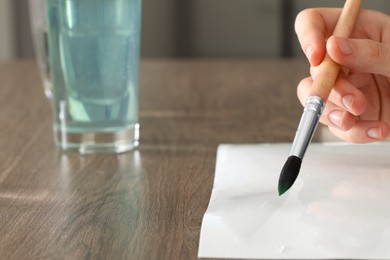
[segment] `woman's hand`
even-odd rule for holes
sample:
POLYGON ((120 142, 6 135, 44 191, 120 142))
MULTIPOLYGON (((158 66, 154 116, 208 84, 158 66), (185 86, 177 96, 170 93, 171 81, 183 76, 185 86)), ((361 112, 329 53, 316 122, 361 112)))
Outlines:
POLYGON ((342 9, 317 8, 305 10, 298 14, 295 24, 296 32, 302 48, 311 65, 310 77, 304 79, 299 83, 297 91, 300 102, 305 105, 313 80, 316 76, 316 67, 321 63, 326 51, 334 61, 341 65, 342 69, 328 100, 320 121, 328 126, 331 132, 343 140, 355 143, 365 143, 382 140, 388 137, 390 129, 390 17, 380 12, 361 10, 354 30, 349 39, 331 36, 342 9))

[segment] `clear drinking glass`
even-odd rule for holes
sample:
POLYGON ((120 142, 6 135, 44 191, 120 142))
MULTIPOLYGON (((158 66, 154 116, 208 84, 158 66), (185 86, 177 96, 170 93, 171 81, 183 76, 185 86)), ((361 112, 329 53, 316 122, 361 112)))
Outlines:
POLYGON ((36 56, 44 86, 45 92, 52 105, 55 142, 61 149, 86 153, 112 152, 117 153, 131 150, 138 146, 139 138, 138 107, 138 89, 140 45, 141 11, 141 0, 29 0, 33 40, 35 47, 36 56))

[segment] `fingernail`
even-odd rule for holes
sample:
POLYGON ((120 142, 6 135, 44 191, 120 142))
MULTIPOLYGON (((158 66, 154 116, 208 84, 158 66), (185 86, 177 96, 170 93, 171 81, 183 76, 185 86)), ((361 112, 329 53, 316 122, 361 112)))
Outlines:
POLYGON ((305 50, 306 55, 309 60, 310 61, 313 51, 313 47, 312 45, 308 45, 305 50))
POLYGON ((342 101, 342 102, 345 107, 346 108, 350 111, 352 111, 352 107, 354 102, 355 97, 354 96, 349 94, 350 95, 347 95, 343 96, 342 101))
POLYGON ((331 112, 328 116, 329 120, 336 126, 341 126, 341 120, 343 115, 343 111, 336 110, 336 111, 331 112))
POLYGON ((377 127, 373 127, 373 128, 368 129, 367 134, 370 138, 375 139, 381 139, 381 129, 377 127))
POLYGON ((353 48, 349 41, 343 38, 336 38, 336 41, 339 48, 342 54, 347 55, 351 55, 353 52, 353 48))

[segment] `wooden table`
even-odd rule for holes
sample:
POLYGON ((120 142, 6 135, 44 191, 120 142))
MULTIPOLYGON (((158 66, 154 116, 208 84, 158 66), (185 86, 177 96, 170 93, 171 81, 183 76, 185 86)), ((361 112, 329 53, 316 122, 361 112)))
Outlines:
POLYGON ((138 150, 118 155, 91 155, 65 154, 55 148, 53 141, 50 105, 44 95, 36 64, 31 61, 19 61, 0 64, 0 259, 196 259, 202 218, 208 204, 212 188, 217 147, 221 143, 245 143, 290 142, 293 138, 302 109, 296 97, 296 86, 300 79, 307 75, 308 66, 305 60, 241 60, 223 59, 219 60, 143 60, 141 67, 140 102, 141 145, 138 150))

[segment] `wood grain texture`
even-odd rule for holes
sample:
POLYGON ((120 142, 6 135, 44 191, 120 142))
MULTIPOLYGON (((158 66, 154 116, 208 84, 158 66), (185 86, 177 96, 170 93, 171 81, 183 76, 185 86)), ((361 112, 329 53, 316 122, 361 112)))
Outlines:
POLYGON ((116 155, 94 155, 82 156, 58 151, 53 143, 50 106, 44 95, 36 65, 31 60, 0 64, 0 255, 3 259, 197 259, 197 254, 201 221, 208 204, 213 182, 216 150, 219 143, 287 142, 292 140, 302 109, 296 98, 296 85, 307 73, 308 67, 305 61, 245 60, 143 60, 141 67, 140 102, 141 144, 137 151, 116 155))

